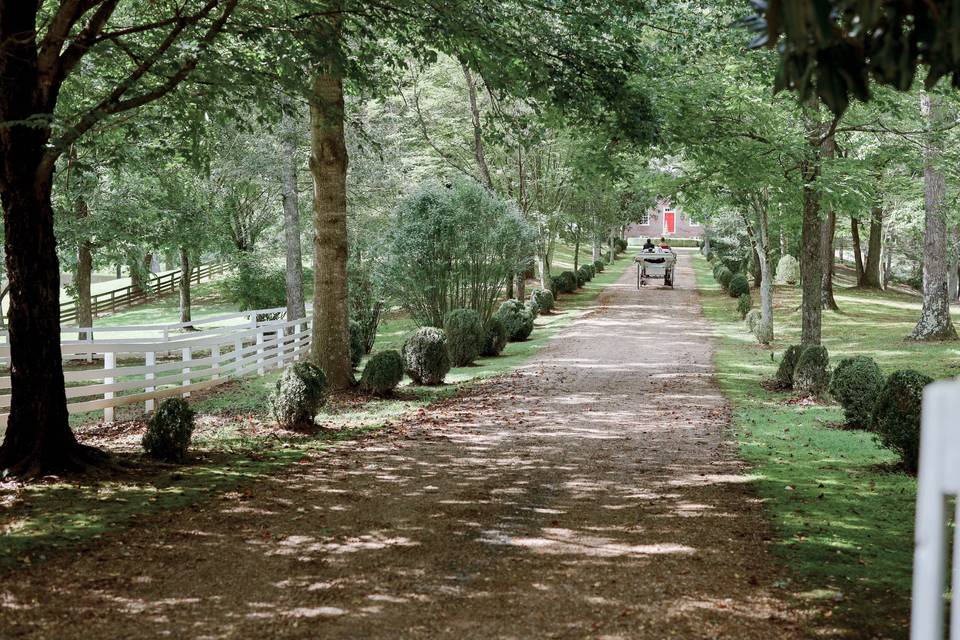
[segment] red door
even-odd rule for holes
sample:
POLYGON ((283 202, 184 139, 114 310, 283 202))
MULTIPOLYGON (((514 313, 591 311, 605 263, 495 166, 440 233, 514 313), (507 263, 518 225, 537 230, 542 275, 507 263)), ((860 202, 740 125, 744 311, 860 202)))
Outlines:
POLYGON ((675 234, 675 211, 665 211, 664 214, 664 230, 665 234, 675 234))

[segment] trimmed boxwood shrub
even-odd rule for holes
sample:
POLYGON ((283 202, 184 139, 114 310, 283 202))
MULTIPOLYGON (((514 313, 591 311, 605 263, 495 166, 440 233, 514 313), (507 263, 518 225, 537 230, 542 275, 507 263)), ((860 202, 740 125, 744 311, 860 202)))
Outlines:
POLYGON ((350 342, 350 358, 352 367, 355 368, 358 366, 366 352, 364 336, 362 328, 360 324, 354 320, 350 320, 349 324, 350 342))
POLYGON ((498 357, 505 347, 509 339, 509 335, 506 325, 498 316, 494 316, 489 319, 485 325, 485 339, 481 351, 481 355, 488 357, 498 357))
POLYGON ((745 317, 745 324, 749 332, 755 334, 757 328, 762 318, 761 310, 752 309, 748 311, 745 317))
POLYGON ((563 271, 560 275, 560 293, 575 293, 578 285, 577 276, 571 271, 563 271))
POLYGON ((582 287, 589 281, 588 275, 585 271, 584 267, 581 267, 576 271, 575 276, 577 280, 577 287, 582 287))
POLYGON ((728 285, 728 292, 731 297, 738 298, 742 295, 746 294, 749 295, 750 288, 748 279, 746 275, 741 273, 733 274, 728 285))
POLYGON ((194 412, 182 398, 170 398, 161 402, 156 410, 150 418, 147 429, 142 438, 141 443, 147 455, 160 460, 171 462, 179 462, 185 459, 194 428, 194 412))
POLYGON ((376 352, 372 355, 364 367, 360 382, 361 388, 366 392, 378 395, 388 395, 393 392, 402 380, 404 373, 404 363, 403 358, 399 351, 393 349, 376 352))
POLYGON ((562 289, 562 282, 560 276, 550 276, 547 282, 547 286, 553 295, 555 300, 559 297, 562 289))
POLYGON ((531 292, 530 300, 538 305, 540 313, 548 313, 553 309, 555 302, 554 297, 550 290, 537 288, 531 292))
POLYGON ((539 316, 540 312, 540 308, 536 301, 531 299, 524 303, 524 307, 528 310, 535 320, 539 316))
POLYGON ((508 335, 509 341, 514 342, 523 341, 527 339, 532 332, 534 325, 534 318, 530 310, 522 303, 516 300, 507 300, 500 307, 496 315, 504 323, 508 335))
POLYGON ((752 307, 752 296, 748 293, 743 293, 738 298, 737 308, 740 315, 741 319, 745 319, 752 307))
POLYGON ((817 396, 823 395, 830 386, 829 356, 826 347, 819 345, 808 345, 801 353, 794 370, 793 383, 793 388, 802 393, 817 396))
POLYGON ((327 385, 326 376, 322 369, 308 362, 298 362, 288 367, 277 381, 274 391, 269 400, 269 404, 273 417, 282 427, 290 429, 306 429, 314 426, 314 417, 326 401, 327 385))
POLYGON ((914 370, 900 370, 891 374, 879 392, 873 415, 873 427, 878 443, 897 453, 907 471, 916 473, 918 465, 922 391, 925 386, 933 382, 932 378, 914 370))
POLYGON ((792 345, 786 349, 780 363, 775 377, 775 381, 778 387, 782 389, 788 389, 792 388, 795 368, 802 352, 805 347, 802 345, 792 345))
POLYGON ((597 260, 593 262, 593 266, 595 270, 596 273, 600 273, 604 271, 604 262, 601 260, 597 260))
POLYGON ((840 403, 844 410, 846 426, 853 428, 870 429, 873 411, 880 391, 884 383, 884 377, 879 367, 872 358, 863 356, 842 359, 833 372, 829 390, 832 396, 840 403))
POLYGON ((729 268, 724 266, 719 269, 717 277, 718 282, 722 288, 729 291, 730 284, 734 274, 729 268))
POLYGON ((614 238, 614 246, 617 253, 621 253, 627 250, 628 244, 626 240, 622 238, 614 238))
POLYGON ((460 367, 469 365, 479 356, 485 336, 482 321, 478 312, 471 309, 457 309, 447 313, 444 325, 452 366, 460 367))
POLYGON ((442 383, 451 366, 447 336, 443 330, 432 327, 423 327, 408 337, 403 346, 402 351, 405 372, 416 383, 426 385, 437 385, 442 383))

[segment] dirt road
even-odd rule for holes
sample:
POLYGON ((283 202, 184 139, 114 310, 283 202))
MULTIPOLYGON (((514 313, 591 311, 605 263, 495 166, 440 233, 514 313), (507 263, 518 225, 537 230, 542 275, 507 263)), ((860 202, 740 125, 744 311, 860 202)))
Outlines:
POLYGON ((768 529, 726 433, 727 407, 712 378, 710 334, 699 308, 687 256, 680 263, 676 289, 635 289, 632 271, 601 295, 594 312, 575 322, 516 375, 487 383, 412 420, 395 432, 344 444, 244 493, 215 499, 197 509, 167 514, 116 536, 110 544, 81 557, 63 557, 6 577, 0 591, 0 637, 73 638, 653 638, 802 638, 803 621, 782 602, 775 565, 766 548, 768 529))

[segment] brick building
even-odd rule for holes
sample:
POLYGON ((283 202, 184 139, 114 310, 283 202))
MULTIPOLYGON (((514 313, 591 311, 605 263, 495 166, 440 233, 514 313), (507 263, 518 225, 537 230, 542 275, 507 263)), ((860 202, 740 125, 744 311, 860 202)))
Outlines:
POLYGON ((640 220, 627 226, 625 232, 625 237, 631 244, 642 243, 646 238, 657 239, 661 237, 678 238, 701 239, 703 234, 703 226, 690 218, 681 208, 671 206, 668 201, 661 201, 656 206, 649 209, 640 220))

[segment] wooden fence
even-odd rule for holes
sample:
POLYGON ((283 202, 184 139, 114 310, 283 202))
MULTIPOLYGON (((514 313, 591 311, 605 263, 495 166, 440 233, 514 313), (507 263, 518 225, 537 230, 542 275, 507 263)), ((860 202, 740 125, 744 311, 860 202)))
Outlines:
MULTIPOLYGON (((146 412, 154 409, 156 400, 174 396, 188 397, 191 392, 215 386, 229 379, 255 373, 259 375, 305 357, 309 351, 312 318, 290 321, 283 319, 285 308, 276 308, 229 314, 187 323, 142 326, 91 328, 63 326, 61 342, 68 409, 71 414, 103 411, 104 422, 113 422, 115 407, 143 403, 146 412), (87 336, 85 340, 75 339, 80 332, 87 336), (185 330, 188 325, 199 329, 195 331, 185 330)), ((0 424, 5 426, 10 406, 11 383, 9 375, 0 377, 0 424)), ((0 332, 0 366, 9 366, 9 348, 6 332, 0 332)))
MULTIPOLYGON (((122 308, 145 301, 150 298, 178 291, 181 274, 180 269, 156 276, 147 280, 142 287, 138 288, 131 285, 91 295, 91 309, 94 317, 106 312, 112 313, 122 308)), ((190 278, 191 282, 199 284, 204 279, 208 280, 227 271, 230 267, 225 264, 205 264, 192 269, 190 278)), ((77 322, 78 312, 76 299, 60 303, 60 323, 77 322)))

